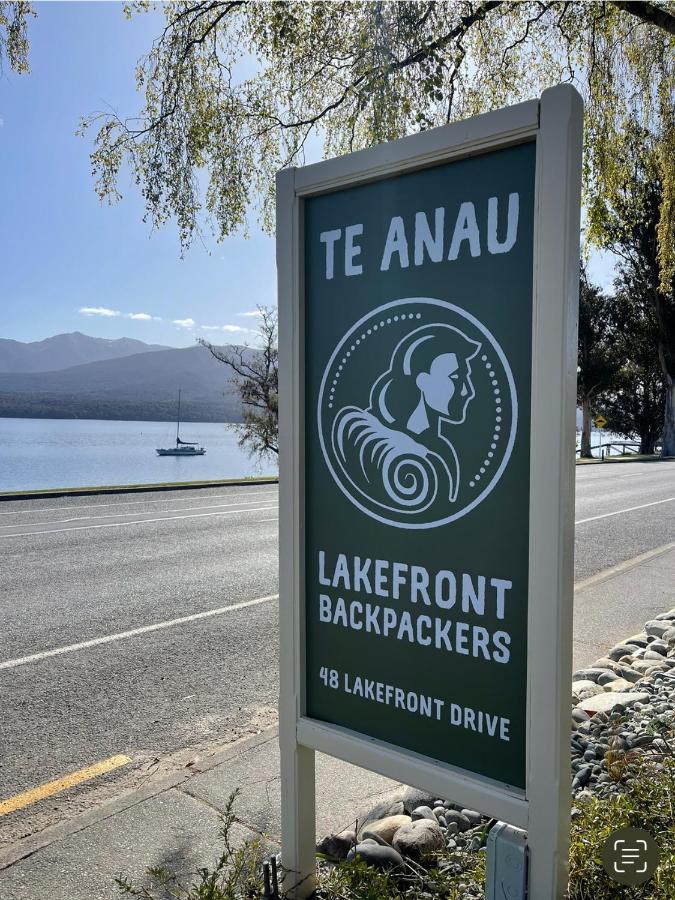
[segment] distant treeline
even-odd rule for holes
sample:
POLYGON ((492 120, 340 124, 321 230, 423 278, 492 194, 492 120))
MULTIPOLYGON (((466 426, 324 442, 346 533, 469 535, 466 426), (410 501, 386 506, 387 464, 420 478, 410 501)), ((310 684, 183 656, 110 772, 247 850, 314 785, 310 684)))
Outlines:
MULTIPOLYGON (((175 421, 177 404, 175 400, 169 401, 165 400, 151 401, 79 395, 71 396, 60 394, 28 394, 0 392, 0 417, 31 418, 122 420, 137 421, 175 421)), ((234 398, 225 397, 219 402, 191 400, 184 402, 181 411, 181 422, 242 422, 240 407, 234 398)))

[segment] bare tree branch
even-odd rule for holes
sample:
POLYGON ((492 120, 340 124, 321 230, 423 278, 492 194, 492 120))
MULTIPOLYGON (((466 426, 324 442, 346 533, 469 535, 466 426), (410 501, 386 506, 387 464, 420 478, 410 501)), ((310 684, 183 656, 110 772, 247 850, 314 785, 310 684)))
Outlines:
POLYGON ((214 358, 225 365, 234 373, 230 383, 233 390, 238 393, 244 409, 244 421, 242 425, 231 426, 238 432, 240 447, 259 457, 278 454, 278 373, 277 318, 276 307, 258 307, 260 347, 239 346, 219 347, 201 338, 197 341, 208 350, 214 358))

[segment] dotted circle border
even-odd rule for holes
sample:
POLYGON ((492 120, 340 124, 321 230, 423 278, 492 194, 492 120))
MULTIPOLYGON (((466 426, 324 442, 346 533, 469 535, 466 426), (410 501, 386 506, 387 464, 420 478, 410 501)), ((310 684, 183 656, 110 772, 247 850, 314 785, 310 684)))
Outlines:
MULTIPOLYGON (((510 458, 517 433, 518 411, 518 398, 510 366, 502 348, 490 331, 474 316, 462 308, 446 301, 426 297, 411 297, 386 303, 372 310, 356 322, 345 334, 335 348, 324 370, 320 387, 317 405, 317 421, 320 445, 325 462, 336 484, 353 505, 372 518, 381 523, 408 530, 418 530, 439 527, 461 518, 481 503, 496 486, 510 458), (376 314, 401 306, 415 303, 436 306, 449 310, 470 322, 486 337, 496 352, 507 378, 512 408, 512 421, 507 443, 501 462, 495 473, 482 492, 460 510, 442 519, 423 523, 401 522, 382 516, 370 509, 353 497, 343 484, 333 467, 324 442, 321 412, 327 379, 337 357, 343 352, 343 357, 337 371, 342 370, 352 351, 343 349, 348 343, 351 347, 352 335, 359 330, 376 314)), ((496 422, 491 449, 495 449, 502 425, 496 422)), ((501 394, 498 387, 494 389, 496 406, 501 406, 501 394)), ((381 324, 399 320, 399 316, 383 317, 381 324)))

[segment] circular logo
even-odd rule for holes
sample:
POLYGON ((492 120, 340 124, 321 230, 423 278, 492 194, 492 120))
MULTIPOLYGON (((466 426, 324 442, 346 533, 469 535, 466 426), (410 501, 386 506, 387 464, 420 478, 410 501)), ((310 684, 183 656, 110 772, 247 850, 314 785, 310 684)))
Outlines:
POLYGON ((354 506, 381 523, 408 529, 427 529, 447 524, 467 514, 487 497, 499 481, 512 451, 517 427, 517 396, 509 363, 497 340, 478 319, 458 306, 433 298, 410 298, 385 303, 355 323, 337 345, 325 369, 318 399, 318 425, 323 457, 335 481, 354 506))
POLYGON ((655 872, 659 864, 659 852, 657 844, 651 834, 643 829, 632 827, 625 827, 616 830, 607 838, 601 849, 600 857, 606 872, 613 880, 625 885, 635 886, 646 882, 655 872))

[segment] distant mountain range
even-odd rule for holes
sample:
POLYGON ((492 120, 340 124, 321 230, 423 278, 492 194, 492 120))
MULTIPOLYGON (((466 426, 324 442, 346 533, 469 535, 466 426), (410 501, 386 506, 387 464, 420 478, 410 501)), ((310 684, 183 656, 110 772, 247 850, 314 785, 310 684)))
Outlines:
POLYGON ((83 364, 121 358, 144 352, 169 349, 160 345, 150 345, 136 339, 124 338, 112 340, 91 337, 79 332, 55 335, 42 341, 25 343, 10 339, 0 338, 0 373, 9 373, 48 372, 83 364))
POLYGON ((182 420, 208 422, 241 421, 242 413, 239 398, 229 387, 230 371, 201 347, 169 348, 125 338, 112 341, 91 337, 75 332, 27 344, 0 338, 0 417, 125 419, 130 420, 163 421, 175 418, 178 388, 182 390, 182 420))

